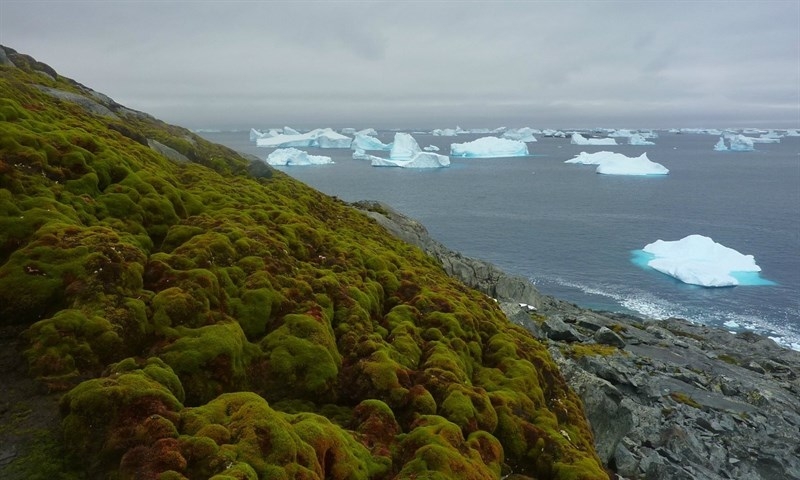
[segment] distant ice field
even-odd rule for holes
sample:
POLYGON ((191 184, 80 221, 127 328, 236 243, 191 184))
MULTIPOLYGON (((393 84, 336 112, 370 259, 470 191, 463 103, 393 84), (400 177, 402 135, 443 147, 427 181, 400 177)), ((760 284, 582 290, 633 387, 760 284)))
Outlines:
MULTIPOLYGON (((451 157, 450 168, 422 170, 371 167, 368 161, 352 159, 352 150, 306 148, 309 154, 330 156, 335 163, 327 165, 277 168, 322 191, 347 201, 380 200, 424 223, 433 237, 455 250, 492 262, 507 271, 530 278, 541 291, 589 308, 630 313, 654 318, 677 317, 734 330, 746 329, 769 335, 785 345, 800 349, 800 137, 783 137, 778 144, 756 143, 754 151, 713 151, 720 135, 659 132, 654 145, 572 145, 569 138, 550 138, 536 135, 537 142, 528 143, 529 156, 485 159, 451 157), (637 265, 631 253, 656 240, 677 240, 692 234, 704 235, 725 246, 754 257, 766 282, 741 277, 739 287, 707 288, 685 284, 669 276, 637 265), (670 170, 667 176, 611 176, 563 163, 584 151, 591 153, 606 150, 637 158, 641 153, 670 170)), ((273 149, 256 147, 245 132, 202 132, 210 140, 265 158, 273 149)), ((486 135, 435 136, 407 128, 421 146, 434 145, 449 153, 451 144, 468 142, 486 135)), ((378 138, 385 143, 391 142, 395 132, 379 131, 378 138)))

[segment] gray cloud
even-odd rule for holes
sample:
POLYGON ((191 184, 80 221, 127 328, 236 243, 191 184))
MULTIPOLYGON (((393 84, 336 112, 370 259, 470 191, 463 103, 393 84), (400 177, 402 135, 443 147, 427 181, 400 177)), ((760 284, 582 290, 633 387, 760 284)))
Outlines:
POLYGON ((543 127, 618 126, 636 127, 707 126, 800 127, 800 5, 797 1, 731 2, 598 2, 354 2, 96 2, 4 0, 0 4, 0 43, 36 57, 62 73, 113 97, 117 101, 187 127, 245 128, 252 126, 359 126, 416 127, 525 125, 543 127))

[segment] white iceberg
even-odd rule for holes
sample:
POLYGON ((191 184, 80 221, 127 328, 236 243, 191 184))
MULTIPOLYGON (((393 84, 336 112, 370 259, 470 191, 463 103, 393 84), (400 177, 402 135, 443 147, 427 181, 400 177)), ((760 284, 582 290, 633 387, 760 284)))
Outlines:
POLYGON ((535 142, 538 140, 533 136, 534 130, 529 127, 518 128, 510 129, 506 131, 502 134, 502 138, 503 138, 525 142, 535 142))
POLYGON ((338 133, 330 128, 320 129, 313 130, 304 134, 294 133, 286 133, 288 128, 289 131, 295 131, 288 127, 284 127, 284 133, 273 137, 256 139, 257 146, 262 147, 273 147, 277 148, 294 147, 344 148, 349 148, 352 142, 351 138, 338 133))
POLYGON ((399 132, 395 134, 395 135, 390 152, 390 158, 396 160, 407 160, 411 159, 418 154, 422 152, 418 144, 412 135, 407 133, 399 132))
POLYGON ((355 160, 372 160, 373 156, 368 154, 362 149, 355 149, 351 157, 355 160))
POLYGON ((290 127, 286 126, 283 127, 282 133, 286 135, 300 135, 300 132, 290 127))
POLYGON ((355 137, 350 145, 353 150, 390 150, 392 146, 391 144, 387 145, 383 143, 378 139, 372 136, 364 134, 359 132, 355 134, 355 137))
POLYGON ((334 163, 330 157, 309 155, 307 152, 293 148, 280 148, 269 154, 265 161, 268 164, 274 166, 286 166, 315 165, 330 164, 334 163))
POLYGON ((628 138, 635 134, 631 130, 625 129, 618 129, 620 130, 615 130, 609 133, 607 137, 618 138, 628 138))
POLYGON ((364 154, 358 158, 370 159, 372 166, 381 167, 426 168, 438 168, 450 166, 450 160, 447 156, 429 152, 423 152, 414 138, 409 133, 397 132, 391 147, 389 159, 364 154))
POLYGON ((551 129, 546 129, 542 131, 542 135, 546 137, 566 138, 566 134, 562 131, 558 131, 551 129))
POLYGON ((795 137, 796 137, 800 136, 800 131, 799 131, 795 129, 788 129, 790 130, 786 130, 786 136, 795 137))
POLYGON ((754 137, 750 138, 753 143, 762 143, 766 144, 771 143, 780 143, 780 138, 778 137, 773 137, 765 135, 761 135, 760 137, 754 137))
POLYGON ((629 145, 641 146, 650 145, 654 145, 654 142, 648 140, 642 135, 638 133, 634 133, 629 138, 629 145))
POLYGON ((730 145, 730 150, 735 151, 754 151, 754 145, 752 139, 743 135, 739 134, 728 137, 730 145))
POLYGON ((265 135, 264 133, 260 131, 253 128, 251 128, 249 136, 250 141, 255 141, 259 138, 263 138, 265 135))
POLYGON ((373 128, 367 128, 356 132, 354 133, 365 135, 377 136, 377 131, 373 128))
POLYGON ((525 156, 529 154, 526 143, 520 141, 490 136, 480 138, 470 142, 451 144, 451 156, 475 158, 491 158, 504 157, 525 156))
POLYGON ((753 255, 744 255, 737 251, 714 242, 711 238, 694 234, 677 241, 668 241, 658 240, 645 246, 643 251, 654 256, 652 260, 648 260, 647 265, 658 271, 671 276, 685 283, 709 287, 717 287, 734 286, 740 283, 732 273, 741 272, 760 272, 761 268, 756 264, 753 255))
POLYGON ((437 136, 457 136, 457 130, 455 129, 434 129, 431 133, 432 135, 437 136))
POLYGON ((714 151, 726 151, 729 149, 726 145, 723 137, 720 137, 717 143, 716 143, 714 147, 714 151))
POLYGON ((437 152, 440 150, 439 147, 438 147, 434 145, 430 145, 428 146, 423 148, 423 150, 433 152, 437 152))
POLYGON ((600 174, 615 175, 666 175, 670 171, 662 165, 649 160, 646 153, 644 153, 638 157, 628 157, 621 154, 605 151, 592 153, 582 152, 574 158, 566 161, 564 163, 576 164, 597 165, 596 173, 600 174))
POLYGON ((446 167, 450 165, 449 157, 431 152, 419 152, 412 158, 408 160, 384 159, 376 156, 372 156, 372 166, 381 167, 425 168, 437 168, 446 167))
POLYGON ((576 145, 617 145, 616 140, 612 138, 605 138, 601 139, 597 138, 587 138, 578 133, 573 133, 571 139, 570 143, 576 145))

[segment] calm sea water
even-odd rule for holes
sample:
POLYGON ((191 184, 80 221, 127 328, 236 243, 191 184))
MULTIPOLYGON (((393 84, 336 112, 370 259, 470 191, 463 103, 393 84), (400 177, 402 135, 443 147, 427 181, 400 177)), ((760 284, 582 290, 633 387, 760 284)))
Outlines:
MULTIPOLYGON (((757 144, 755 152, 713 152, 718 136, 660 132, 654 146, 574 146, 566 139, 538 137, 540 141, 527 144, 532 156, 500 159, 451 159, 451 168, 424 170, 371 167, 367 161, 351 159, 351 150, 307 149, 308 153, 331 156, 335 165, 280 168, 285 172, 323 192, 350 201, 366 199, 383 201, 424 223, 433 237, 451 248, 491 262, 509 272, 530 278, 542 292, 594 309, 627 312, 653 318, 678 317, 735 330, 749 329, 772 336, 779 342, 800 349, 800 137, 784 137, 779 144, 757 144), (634 265, 631 253, 658 239, 677 240, 691 234, 701 234, 742 253, 752 255, 772 285, 708 288, 686 285, 663 274, 634 265), (646 152, 650 160, 667 166, 671 174, 659 177, 610 176, 594 174, 594 167, 563 163, 582 151, 593 152, 605 150, 636 156, 646 152)), ((257 148, 245 132, 202 133, 208 139, 263 158, 273 150, 257 148)), ((442 137, 413 133, 420 146, 436 145, 447 155, 451 143, 469 141, 484 135, 442 137)), ((378 132, 383 143, 392 142, 393 132, 378 132)))

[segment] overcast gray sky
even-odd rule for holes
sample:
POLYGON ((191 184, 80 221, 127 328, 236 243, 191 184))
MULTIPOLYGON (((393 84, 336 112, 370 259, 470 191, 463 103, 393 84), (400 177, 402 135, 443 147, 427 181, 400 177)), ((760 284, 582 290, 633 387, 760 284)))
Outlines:
POLYGON ((59 72, 134 108, 189 128, 308 127, 394 127, 403 128, 529 126, 541 128, 800 127, 800 1, 534 1, 290 2, 184 1, 180 2, 0 0, 0 43, 49 64, 59 72))

